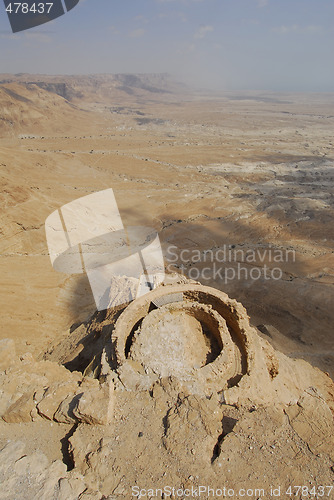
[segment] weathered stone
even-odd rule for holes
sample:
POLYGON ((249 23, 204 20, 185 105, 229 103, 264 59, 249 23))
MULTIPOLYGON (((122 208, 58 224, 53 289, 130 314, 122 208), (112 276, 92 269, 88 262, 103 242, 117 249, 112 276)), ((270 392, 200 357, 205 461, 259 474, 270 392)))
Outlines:
POLYGON ((21 458, 14 463, 13 472, 18 475, 24 476, 29 474, 36 475, 42 474, 46 470, 49 465, 49 462, 47 458, 42 452, 38 450, 34 454, 28 456, 26 455, 21 458))
POLYGON ((54 415, 54 420, 60 423, 70 424, 77 423, 78 419, 74 415, 73 411, 77 404, 82 394, 71 395, 64 399, 60 404, 54 415))
POLYGON ((174 454, 176 450, 179 450, 179 443, 184 442, 183 453, 189 455, 195 455, 203 458, 212 455, 213 450, 219 436, 222 432, 222 412, 218 410, 215 401, 193 395, 183 395, 179 394, 178 403, 175 408, 171 408, 166 417, 166 434, 163 440, 165 446, 169 453, 174 454))
POLYGON ((106 382, 98 386, 98 388, 89 388, 84 391, 73 411, 73 414, 80 422, 95 425, 106 425, 110 423, 112 417, 114 401, 113 398, 114 387, 112 381, 108 379, 106 382))
POLYGON ((0 472, 1 492, 0 496, 2 500, 22 499, 57 500, 57 494, 58 484, 61 478, 66 477, 66 466, 59 460, 50 464, 47 458, 41 451, 37 451, 31 454, 25 455, 25 445, 20 442, 10 442, 0 453, 0 472))
POLYGON ((16 442, 9 442, 0 452, 0 475, 6 475, 7 471, 11 469, 13 463, 14 463, 18 460, 24 456, 25 444, 22 442, 18 441, 16 442))
POLYGON ((33 392, 31 391, 24 394, 6 410, 2 417, 5 422, 10 423, 15 423, 28 422, 32 421, 32 412, 35 408, 35 404, 33 398, 33 392))
POLYGON ((334 434, 334 422, 332 413, 325 401, 320 396, 315 393, 306 393, 299 399, 297 404, 286 408, 286 413, 289 418, 290 424, 303 441, 305 441, 314 454, 323 453, 329 455, 334 461, 334 450, 332 438, 334 434))
POLYGON ((86 486, 84 482, 83 477, 77 473, 73 474, 73 470, 68 476, 70 477, 60 479, 59 484, 59 490, 57 500, 77 500, 79 496, 86 490, 86 486))
MULTIPOLYGON (((118 368, 117 372, 122 385, 126 390, 135 391, 142 391, 149 390, 158 379, 159 377, 152 372, 148 374, 141 373, 136 369, 138 364, 132 361, 123 365, 118 368)), ((139 368, 143 371, 142 367, 139 368)))
POLYGON ((36 483, 41 485, 35 497, 41 500, 45 500, 56 499, 61 478, 66 477, 66 465, 59 460, 57 460, 50 465, 46 471, 44 477, 38 477, 36 481, 31 481, 32 485, 36 487, 36 483))
POLYGON ((78 384, 74 381, 70 381, 63 383, 57 383, 53 384, 47 389, 37 407, 39 414, 50 420, 52 420, 58 408, 64 399, 73 395, 73 398, 78 388, 78 384))
MULTIPOLYGON (((103 500, 107 498, 99 492, 90 488, 88 488, 79 496, 79 500, 103 500)), ((110 499, 111 500, 112 500, 111 496, 110 499)))

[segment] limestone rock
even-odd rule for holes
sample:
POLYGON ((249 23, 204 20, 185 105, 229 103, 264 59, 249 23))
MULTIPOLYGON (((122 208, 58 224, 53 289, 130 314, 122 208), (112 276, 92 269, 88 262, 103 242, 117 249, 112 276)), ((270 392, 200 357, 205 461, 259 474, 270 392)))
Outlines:
POLYGON ((193 395, 181 395, 180 393, 176 406, 168 412, 166 420, 166 436, 163 441, 169 453, 179 455, 183 454, 192 455, 196 455, 197 459, 206 459, 212 455, 219 436, 222 432, 222 419, 223 415, 221 411, 214 400, 209 400, 205 398, 193 395))
POLYGON ((62 401, 73 394, 73 398, 75 393, 78 389, 78 384, 74 381, 71 381, 63 383, 57 383, 51 384, 45 392, 41 400, 38 402, 37 407, 39 414, 50 420, 52 420, 54 416, 62 401))
POLYGON ((11 442, 9 441, 7 445, 0 451, 0 475, 2 476, 6 474, 11 468, 13 464, 18 460, 24 456, 25 445, 21 442, 11 442))
MULTIPOLYGON (((66 465, 59 460, 50 463, 48 459, 40 450, 27 454, 25 452, 25 445, 21 442, 9 442, 0 452, 0 479, 1 485, 0 500, 13 500, 14 498, 18 500, 32 499, 45 500, 76 500, 81 497, 88 489, 83 477, 76 471, 66 472, 66 465)), ((96 490, 90 490, 92 497, 97 500, 103 496, 96 490)), ((82 496, 85 500, 89 500, 89 497, 82 496)))
POLYGON ((79 500, 102 500, 105 498, 101 493, 99 494, 95 491, 90 488, 88 488, 79 496, 79 500))
POLYGON ((77 500, 79 496, 86 490, 86 486, 84 482, 83 477, 77 476, 78 477, 70 478, 61 478, 59 482, 59 490, 57 500, 77 500))
POLYGON ((96 388, 94 387, 84 390, 73 411, 73 415, 80 421, 83 423, 95 425, 108 425, 111 421, 114 402, 113 394, 114 390, 114 386, 111 380, 108 379, 107 381, 96 388))
POLYGON ((149 390, 152 386, 158 379, 158 376, 151 372, 147 374, 144 372, 143 367, 139 364, 130 359, 129 363, 123 365, 119 367, 117 371, 121 384, 126 390, 135 391, 149 390))
POLYGON ((80 394, 70 395, 61 402, 57 410, 54 415, 54 420, 59 423, 70 424, 74 424, 78 421, 73 412, 80 398, 82 393, 80 394))
POLYGON ((313 389, 311 389, 299 399, 296 405, 290 406, 285 410, 291 425, 296 432, 307 444, 314 454, 324 453, 328 455, 334 460, 334 446, 333 442, 334 430, 334 424, 333 415, 328 406, 321 396, 313 389))
POLYGON ((10 442, 0 453, 0 463, 3 464, 0 471, 1 490, 0 499, 5 500, 32 498, 37 498, 43 500, 48 500, 57 498, 55 494, 59 479, 66 476, 66 465, 59 461, 54 462, 50 465, 44 454, 39 451, 29 455, 25 455, 24 451, 25 447, 23 443, 17 442, 10 442))
POLYGON ((27 422, 31 420, 31 412, 36 416, 36 404, 40 403, 43 398, 48 397, 41 406, 42 409, 41 414, 46 418, 52 418, 51 412, 55 411, 61 402, 69 392, 75 393, 78 387, 78 384, 82 377, 82 374, 77 372, 71 372, 64 367, 49 361, 35 361, 29 353, 18 358, 14 355, 15 351, 13 342, 7 339, 1 341, 4 355, 2 358, 5 366, 2 366, 0 360, 0 385, 2 389, 0 393, 0 415, 5 416, 5 420, 12 423, 27 422), (61 386, 69 386, 67 394, 65 388, 62 393, 61 386), (31 398, 31 394, 35 394, 34 399, 31 398))
POLYGON ((33 392, 31 391, 24 394, 14 403, 8 408, 2 416, 3 420, 8 423, 13 423, 28 422, 32 421, 32 413, 35 408, 35 404, 33 400, 33 392))
POLYGON ((4 390, 0 390, 0 415, 3 415, 5 412, 10 406, 12 401, 13 395, 4 390))

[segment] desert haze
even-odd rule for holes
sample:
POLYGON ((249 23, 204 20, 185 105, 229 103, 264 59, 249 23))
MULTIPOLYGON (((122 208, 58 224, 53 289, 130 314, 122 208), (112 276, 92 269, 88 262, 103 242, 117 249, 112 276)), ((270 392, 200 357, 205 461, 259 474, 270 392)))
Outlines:
MULTIPOLYGON (((194 485, 204 478, 211 485, 221 473, 231 488, 247 486, 283 484, 290 469, 290 484, 333 484, 333 446, 326 446, 332 437, 334 343, 333 162, 334 94, 273 93, 264 91, 211 93, 192 90, 164 75, 100 75, 84 76, 4 75, 0 75, 0 123, 1 211, 0 216, 1 336, 5 361, 1 360, 1 400, 0 447, 13 464, 26 453, 30 470, 37 466, 36 452, 45 454, 45 477, 53 478, 60 489, 54 498, 45 478, 32 493, 40 498, 88 499, 131 498, 131 485, 143 483, 143 487, 162 485, 165 471, 167 484, 194 485), (51 266, 43 223, 52 212, 72 200, 112 187, 125 226, 145 225, 158 231, 164 252, 166 269, 174 279, 172 287, 215 288, 220 300, 227 301, 247 335, 246 350, 252 348, 258 363, 253 372, 236 368, 237 384, 227 383, 225 399, 207 398, 209 388, 196 395, 176 376, 152 381, 144 387, 132 382, 129 372, 112 365, 112 377, 102 362, 103 349, 108 343, 105 333, 117 319, 113 312, 97 313, 87 276, 58 273, 51 266), (78 393, 79 386, 89 399, 94 392, 98 402, 113 400, 114 424, 107 413, 94 418, 78 403, 72 416, 64 410, 65 395, 78 393), (265 369, 278 381, 274 391, 256 386, 263 396, 259 399, 255 385, 265 369), (45 403, 50 381, 57 386, 57 402, 45 403), (190 421, 198 438, 193 444, 186 429, 190 421), (25 444, 9 450, 7 442, 25 444), (131 411, 138 415, 138 422, 131 420, 131 411), (179 411, 171 412, 177 400, 179 411), (318 443, 311 437, 317 431, 318 443), (123 439, 130 453, 122 448, 123 439)), ((28 498, 6 482, 9 498, 28 498)), ((130 352, 134 366, 145 347, 141 345, 130 352)), ((24 477, 16 467, 16 483, 24 477)), ((195 322, 186 325, 196 333, 195 322)), ((145 326, 138 338, 145 340, 145 326)))

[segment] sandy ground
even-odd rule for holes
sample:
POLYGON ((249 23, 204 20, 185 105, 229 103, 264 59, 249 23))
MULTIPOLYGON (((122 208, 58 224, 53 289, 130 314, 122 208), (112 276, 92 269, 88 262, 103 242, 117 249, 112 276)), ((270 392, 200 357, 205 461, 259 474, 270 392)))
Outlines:
MULTIPOLYGON (((46 243, 44 225, 46 218, 55 210, 72 200, 107 188, 113 188, 124 225, 146 225, 159 231, 168 271, 175 271, 221 291, 242 302, 259 334, 287 356, 304 359, 334 377, 333 149, 334 94, 223 93, 219 94, 193 93, 157 75, 140 79, 125 77, 48 77, 3 75, 0 84, 0 279, 1 328, 0 339, 14 338, 21 380, 31 357, 42 359, 47 349, 65 339, 97 311, 86 275, 69 275, 53 271, 46 243)), ((331 433, 327 407, 306 404, 302 431, 298 427, 298 415, 272 407, 255 408, 237 407, 181 395, 170 381, 155 388, 156 394, 123 392, 117 396, 113 426, 99 427, 46 421, 0 424, 0 448, 17 439, 25 441, 28 456, 40 448, 49 461, 62 460, 70 469, 74 461, 69 455, 69 442, 73 444, 77 468, 101 493, 115 492, 110 498, 126 498, 129 484, 143 478, 143 487, 163 484, 164 479, 185 486, 198 485, 202 474, 210 482, 223 474, 230 487, 278 486, 283 479, 289 484, 309 478, 309 484, 331 483, 333 470, 329 456, 308 444, 314 442, 313 416, 317 414, 323 428, 318 428, 320 438, 331 433), (209 448, 193 452, 190 436, 186 439, 188 420, 194 414, 195 449, 211 433, 209 448), (90 462, 85 461, 85 448, 90 450, 90 462), (125 485, 123 473, 132 469, 125 485), (220 458, 211 463, 212 454, 220 458)), ((300 374, 313 374, 299 360, 300 374)), ((198 327, 191 322, 189 331, 198 327)), ((100 497, 86 495, 87 500, 100 497)))
POLYGON ((1 147, 1 297, 2 311, 1 338, 14 337, 19 353, 29 351, 39 356, 56 337, 94 312, 95 306, 85 275, 65 275, 54 271, 50 265, 44 231, 44 221, 53 210, 81 196, 110 187, 114 190, 124 224, 146 225, 157 229, 165 250, 166 264, 171 269, 183 270, 190 277, 227 292, 245 305, 254 325, 267 325, 260 328, 275 346, 294 356, 304 358, 333 375, 333 209, 333 145, 334 95, 251 93, 246 94, 226 93, 221 95, 185 94, 179 89, 173 93, 159 93, 135 88, 132 94, 120 87, 107 91, 106 83, 68 80, 72 87, 83 92, 80 98, 76 94, 70 103, 58 95, 35 86, 23 87, 21 83, 2 83, 3 113, 1 147), (257 273, 265 263, 268 267, 269 279, 257 273), (256 262, 245 262, 246 250, 254 253, 256 262), (275 262, 270 251, 280 253, 282 262, 275 262), (212 252, 198 263, 198 252, 212 252), (233 251, 228 258, 223 257, 223 249, 233 251), (238 263, 243 269, 237 277, 238 263))

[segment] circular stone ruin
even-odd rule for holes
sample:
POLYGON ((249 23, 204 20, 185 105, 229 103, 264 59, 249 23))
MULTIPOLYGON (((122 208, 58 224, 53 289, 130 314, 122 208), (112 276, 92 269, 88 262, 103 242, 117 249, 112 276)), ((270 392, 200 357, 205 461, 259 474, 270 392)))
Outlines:
POLYGON ((175 377, 190 389, 208 394, 213 391, 220 391, 236 385, 249 370, 252 357, 250 352, 249 325, 247 313, 241 304, 229 298, 226 294, 215 289, 197 284, 182 284, 161 286, 130 304, 118 318, 112 336, 116 369, 119 374, 131 373, 132 386, 149 388, 155 381, 164 377, 175 377))

